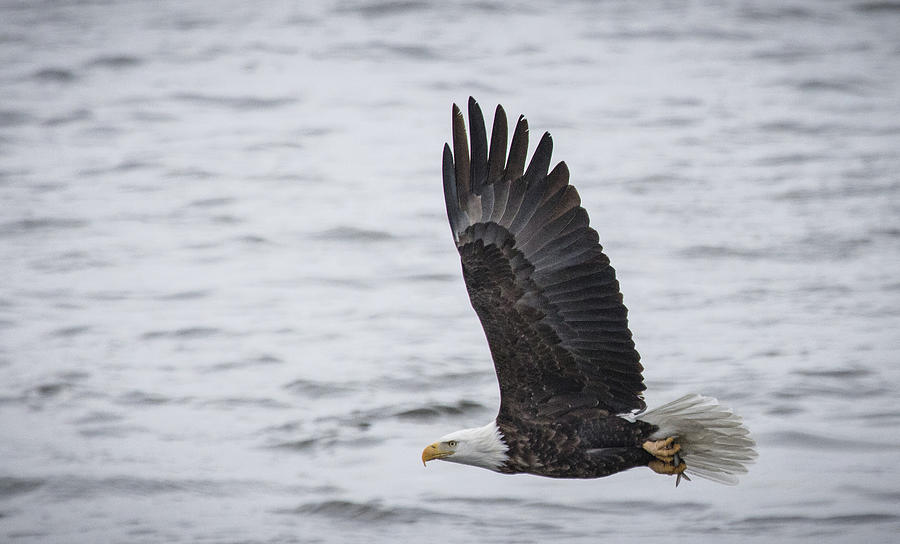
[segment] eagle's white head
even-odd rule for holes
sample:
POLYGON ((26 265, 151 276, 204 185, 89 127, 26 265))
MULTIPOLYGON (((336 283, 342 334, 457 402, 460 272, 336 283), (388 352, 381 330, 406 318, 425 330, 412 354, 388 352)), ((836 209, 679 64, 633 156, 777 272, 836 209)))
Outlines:
POLYGON ((436 459, 481 467, 496 471, 506 462, 508 446, 504 443, 503 437, 494 421, 483 427, 459 430, 441 437, 438 441, 425 448, 422 455, 423 463, 436 459))

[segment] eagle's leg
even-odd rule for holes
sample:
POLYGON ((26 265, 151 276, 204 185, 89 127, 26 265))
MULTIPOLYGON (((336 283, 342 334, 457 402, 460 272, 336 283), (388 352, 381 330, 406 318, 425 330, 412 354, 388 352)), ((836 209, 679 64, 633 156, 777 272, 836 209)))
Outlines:
POLYGON ((675 456, 681 449, 680 444, 674 443, 676 437, 671 437, 664 439, 655 441, 651 440, 645 441, 642 445, 643 449, 661 461, 668 464, 672 464, 675 456))
POLYGON ((690 480, 684 472, 687 468, 686 464, 678 453, 681 449, 680 444, 674 443, 676 437, 670 437, 663 440, 651 441, 647 441, 642 445, 643 449, 655 457, 647 465, 650 469, 659 474, 670 475, 677 475, 676 488, 682 479, 690 480))

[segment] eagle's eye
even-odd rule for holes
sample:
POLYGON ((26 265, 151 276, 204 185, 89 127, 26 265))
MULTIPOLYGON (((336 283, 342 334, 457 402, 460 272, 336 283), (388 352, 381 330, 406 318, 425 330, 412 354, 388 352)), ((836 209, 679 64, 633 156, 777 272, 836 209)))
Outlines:
POLYGON ((453 440, 452 440, 448 442, 449 447, 454 448, 457 446, 457 441, 453 440))

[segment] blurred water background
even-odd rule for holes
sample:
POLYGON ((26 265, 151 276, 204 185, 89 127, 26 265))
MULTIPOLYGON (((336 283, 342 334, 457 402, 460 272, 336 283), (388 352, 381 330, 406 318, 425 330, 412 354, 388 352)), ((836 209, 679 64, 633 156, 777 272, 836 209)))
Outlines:
POLYGON ((900 364, 900 3, 821 1, 707 2, 448 2, 359 2, 1 1, 0 22, 0 541, 11 542, 404 542, 422 538, 470 542, 720 541, 890 542, 900 530, 900 364), (696 480, 681 486, 644 468, 593 481, 558 481, 438 463, 422 468, 420 450, 446 432, 492 420, 499 396, 482 331, 468 301, 445 217, 440 178, 441 146, 450 137, 450 105, 473 94, 488 113, 500 101, 512 117, 526 113, 535 135, 549 129, 620 277, 653 406, 692 391, 717 396, 742 414, 759 442, 760 460, 736 488, 696 480))

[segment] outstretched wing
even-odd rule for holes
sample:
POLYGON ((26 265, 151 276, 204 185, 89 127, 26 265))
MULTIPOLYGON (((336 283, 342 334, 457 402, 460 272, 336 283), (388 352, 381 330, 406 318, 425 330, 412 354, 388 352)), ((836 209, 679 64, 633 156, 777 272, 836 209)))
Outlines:
POLYGON ((501 414, 519 414, 523 417, 556 417, 581 409, 600 409, 615 413, 644 409, 642 367, 627 324, 627 314, 616 277, 582 206, 576 189, 568 183, 569 171, 562 161, 548 174, 553 143, 548 132, 543 135, 527 168, 528 126, 523 116, 519 118, 507 156, 507 118, 502 106, 497 107, 489 148, 483 116, 478 104, 470 97, 468 106, 471 129, 471 153, 467 141, 465 122, 458 107, 453 105, 453 148, 446 144, 443 153, 443 179, 448 218, 461 259, 464 277, 473 306, 483 325, 493 358, 501 392, 501 414))

